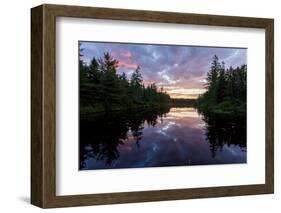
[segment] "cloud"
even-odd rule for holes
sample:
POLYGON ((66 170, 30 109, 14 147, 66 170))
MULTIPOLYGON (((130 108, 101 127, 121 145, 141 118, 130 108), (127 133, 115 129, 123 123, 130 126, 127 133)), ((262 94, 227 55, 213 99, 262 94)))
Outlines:
POLYGON ((136 69, 138 65, 134 63, 127 62, 125 61, 119 60, 118 66, 120 67, 118 68, 131 69, 136 69))
POLYGON ((205 91, 206 75, 210 67, 213 56, 216 55, 219 57, 220 61, 224 61, 227 67, 231 66, 235 67, 243 64, 247 64, 247 49, 243 48, 204 47, 198 46, 161 45, 143 44, 113 43, 101 42, 81 42, 83 50, 83 58, 86 63, 89 63, 93 57, 97 58, 101 58, 105 52, 109 52, 113 58, 119 61, 118 73, 125 72, 129 77, 139 64, 145 85, 155 83, 159 86, 163 86, 166 91, 172 96, 176 97, 193 97, 197 96, 205 91), (199 94, 194 94, 194 90, 199 94), (171 88, 177 88, 177 90, 173 89, 171 88))

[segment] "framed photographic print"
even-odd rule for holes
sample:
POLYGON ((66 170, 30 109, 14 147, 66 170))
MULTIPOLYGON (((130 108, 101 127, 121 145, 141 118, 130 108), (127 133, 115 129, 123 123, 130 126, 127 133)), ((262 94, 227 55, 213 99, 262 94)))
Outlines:
POLYGON ((162 12, 55 5, 42 5, 31 9, 31 72, 32 92, 31 191, 31 203, 43 208, 153 201, 274 193, 274 94, 274 23, 272 19, 162 12))

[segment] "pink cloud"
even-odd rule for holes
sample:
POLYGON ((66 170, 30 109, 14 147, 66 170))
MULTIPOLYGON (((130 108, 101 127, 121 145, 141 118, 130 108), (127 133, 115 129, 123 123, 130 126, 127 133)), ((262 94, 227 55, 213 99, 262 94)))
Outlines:
POLYGON ((122 53, 121 54, 121 55, 127 58, 131 58, 132 57, 132 53, 130 51, 126 51, 122 53))
POLYGON ((134 63, 124 61, 120 60, 117 61, 119 61, 118 65, 120 68, 135 69, 136 69, 138 65, 134 63))

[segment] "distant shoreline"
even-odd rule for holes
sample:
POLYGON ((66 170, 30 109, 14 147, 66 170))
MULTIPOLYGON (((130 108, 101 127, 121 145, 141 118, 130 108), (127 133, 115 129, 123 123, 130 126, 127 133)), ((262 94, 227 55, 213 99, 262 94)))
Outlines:
POLYGON ((196 100, 197 99, 171 99, 170 101, 166 103, 152 104, 147 104, 138 106, 130 107, 119 107, 113 108, 109 110, 98 110, 94 108, 96 107, 87 107, 87 109, 80 109, 80 115, 94 114, 99 113, 109 113, 121 111, 127 111, 125 110, 133 111, 137 111, 143 109, 147 110, 148 109, 158 109, 163 108, 182 107, 194 107, 196 100))

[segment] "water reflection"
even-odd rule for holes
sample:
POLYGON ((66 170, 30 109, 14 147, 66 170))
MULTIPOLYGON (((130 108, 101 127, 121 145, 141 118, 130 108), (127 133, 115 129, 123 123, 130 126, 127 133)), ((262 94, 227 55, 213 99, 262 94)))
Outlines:
POLYGON ((193 108, 163 108, 151 110, 141 110, 91 115, 80 119, 80 169, 84 170, 91 169, 122 168, 133 168, 163 166, 206 165, 212 164, 246 163, 246 121, 245 117, 241 116, 232 117, 228 116, 200 114, 193 108))

